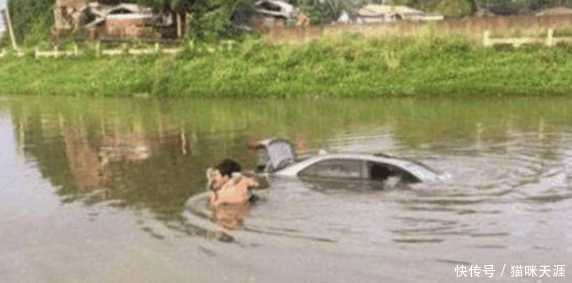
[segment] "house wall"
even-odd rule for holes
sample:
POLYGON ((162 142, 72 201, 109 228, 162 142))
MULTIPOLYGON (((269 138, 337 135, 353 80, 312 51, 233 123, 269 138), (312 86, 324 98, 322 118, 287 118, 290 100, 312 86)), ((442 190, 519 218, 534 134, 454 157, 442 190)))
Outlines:
POLYGON ((134 38, 143 37, 150 34, 153 31, 146 27, 146 23, 145 19, 107 19, 105 23, 105 27, 104 31, 106 37, 125 38, 134 38))
POLYGON ((267 33, 273 31, 279 31, 283 30, 286 26, 286 20, 278 18, 259 15, 260 16, 253 16, 250 20, 249 25, 259 32, 267 33))
POLYGON ((88 4, 88 0, 57 0, 55 4, 53 9, 54 15, 54 28, 56 32, 64 30, 70 30, 79 28, 79 23, 81 15, 80 10, 84 8, 88 4))
MULTIPOLYGON (((92 0, 56 0, 54 7, 54 38, 67 35, 71 32, 81 31, 85 31, 87 38, 95 40, 100 38, 111 39, 138 39, 155 40, 161 37, 159 31, 168 31, 168 28, 154 28, 150 22, 151 15, 146 12, 108 15, 103 22, 95 26, 83 29, 82 17, 85 16, 83 8, 90 2, 95 2, 92 0)), ((101 3, 111 4, 115 1, 98 1, 101 3)), ((182 33, 185 27, 181 27, 182 33)), ((171 28, 176 30, 176 27, 171 28)))

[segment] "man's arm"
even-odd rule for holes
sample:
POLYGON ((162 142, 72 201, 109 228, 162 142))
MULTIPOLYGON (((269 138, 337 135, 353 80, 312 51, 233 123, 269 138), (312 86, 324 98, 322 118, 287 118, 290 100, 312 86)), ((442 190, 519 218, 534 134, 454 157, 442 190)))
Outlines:
POLYGON ((243 178, 245 179, 246 185, 248 189, 256 188, 259 187, 259 184, 254 178, 248 177, 243 178))

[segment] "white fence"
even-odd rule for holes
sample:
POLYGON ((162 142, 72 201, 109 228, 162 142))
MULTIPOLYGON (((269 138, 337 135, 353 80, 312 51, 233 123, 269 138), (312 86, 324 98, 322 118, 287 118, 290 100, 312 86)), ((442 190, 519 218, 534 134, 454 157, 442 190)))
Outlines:
MULTIPOLYGON (((18 57, 22 57, 30 54, 35 58, 51 58, 74 57, 84 56, 89 54, 97 57, 108 56, 120 56, 129 55, 133 56, 154 55, 177 55, 184 51, 184 46, 165 48, 156 43, 153 47, 141 48, 132 48, 125 45, 119 48, 109 49, 103 49, 99 43, 89 50, 82 50, 75 44, 70 48, 62 50, 57 46, 49 50, 41 50, 40 48, 36 48, 31 51, 24 51, 23 49, 19 49, 14 52, 8 52, 5 50, 0 50, 0 58, 12 55, 18 57)), ((194 43, 189 43, 189 48, 192 49, 199 48, 205 52, 212 53, 224 50, 231 50, 236 42, 228 40, 216 46, 207 46, 195 47, 194 43)))
MULTIPOLYGON (((92 51, 95 56, 111 56, 132 55, 136 56, 141 55, 153 55, 164 54, 175 55, 180 53, 184 50, 182 47, 172 48, 162 48, 158 43, 152 48, 129 48, 125 46, 118 49, 102 49, 100 45, 97 44, 94 51, 92 51)), ((85 55, 85 52, 80 50, 77 45, 74 45, 72 50, 60 50, 57 46, 52 50, 42 51, 36 47, 33 54, 35 58, 49 57, 56 58, 61 57, 65 57, 80 56, 85 55)))
POLYGON ((489 30, 485 31, 483 37, 483 46, 487 47, 491 47, 497 45, 511 45, 516 48, 517 48, 525 44, 543 44, 549 47, 553 47, 560 43, 572 43, 572 37, 554 37, 554 29, 549 29, 545 38, 543 37, 532 37, 496 38, 492 38, 489 30))
MULTIPOLYGON (((88 54, 93 54, 97 57, 106 56, 115 56, 130 55, 134 56, 167 54, 165 55, 176 55, 184 51, 184 47, 175 47, 167 48, 161 47, 158 43, 151 48, 130 48, 125 45, 120 48, 110 49, 103 49, 98 42, 94 48, 88 52, 83 51, 79 49, 78 45, 74 44, 71 49, 61 50, 56 46, 50 50, 41 50, 38 48, 33 49, 33 58, 47 58, 76 57, 88 54)), ((491 47, 497 45, 511 45, 516 48, 526 44, 542 44, 548 47, 553 47, 560 43, 568 43, 572 44, 572 37, 554 37, 555 29, 549 29, 547 33, 546 37, 523 37, 501 38, 492 38, 490 30, 484 31, 482 43, 484 47, 491 47)), ((227 41, 216 47, 205 47, 206 52, 213 53, 220 49, 232 49, 234 45, 235 41, 227 41)), ((21 49, 16 50, 14 53, 10 53, 3 49, 0 52, 0 58, 6 57, 12 54, 17 57, 22 57, 29 53, 21 49)), ((193 47, 191 42, 191 48, 193 47)))

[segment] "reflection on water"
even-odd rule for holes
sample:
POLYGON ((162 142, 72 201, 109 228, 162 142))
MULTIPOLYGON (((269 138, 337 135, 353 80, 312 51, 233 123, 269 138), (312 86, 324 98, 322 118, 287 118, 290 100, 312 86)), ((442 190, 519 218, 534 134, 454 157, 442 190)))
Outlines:
MULTIPOLYGON (((231 207, 214 215, 219 225, 230 230, 245 225, 233 234, 241 243, 259 247, 277 245, 286 249, 303 248, 306 255, 328 265, 337 265, 338 254, 348 258, 345 276, 332 278, 334 282, 355 277, 364 281, 382 278, 406 280, 398 275, 407 261, 425 264, 421 269, 440 269, 441 275, 429 281, 451 281, 447 263, 460 262, 512 264, 520 259, 509 256, 517 252, 530 264, 571 264, 572 224, 567 219, 572 210, 572 122, 571 101, 564 99, 507 99, 491 101, 482 99, 447 99, 425 100, 403 99, 371 100, 171 100, 15 97, 0 99, 0 140, 8 144, 13 138, 15 147, 3 146, 0 165, 6 167, 22 158, 29 170, 39 171, 41 178, 17 169, 0 184, 9 187, 12 179, 31 184, 45 178, 60 203, 84 205, 86 211, 100 206, 129 211, 140 222, 158 222, 159 226, 139 225, 140 230, 156 239, 167 241, 173 231, 184 231, 189 224, 181 216, 187 198, 205 191, 205 169, 223 158, 235 158, 251 169, 255 163, 255 154, 247 150, 247 144, 258 139, 275 136, 291 139, 300 151, 309 152, 324 148, 342 151, 381 152, 417 159, 453 176, 447 183, 381 190, 359 185, 320 184, 288 179, 270 178, 270 193, 265 201, 252 207, 231 207), (379 260, 391 260, 396 262, 374 272, 379 260)), ((280 252, 263 248, 246 261, 251 266, 265 266, 266 261, 257 258, 280 252)), ((412 272, 414 282, 426 276, 419 272, 412 272)), ((270 277, 290 276, 272 269, 270 277)), ((201 246, 199 254, 217 254, 201 246)), ((292 267, 308 276, 308 267, 292 267)), ((12 202, 9 195, 0 201, 0 205, 12 202)), ((19 202, 14 209, 22 209, 27 204, 19 202)), ((9 221, 2 225, 19 225, 17 221, 9 221)))

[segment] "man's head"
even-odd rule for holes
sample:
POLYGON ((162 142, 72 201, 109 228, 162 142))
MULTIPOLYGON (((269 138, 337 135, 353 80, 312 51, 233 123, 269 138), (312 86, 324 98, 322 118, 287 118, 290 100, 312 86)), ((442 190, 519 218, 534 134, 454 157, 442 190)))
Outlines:
POLYGON ((239 163, 233 160, 229 159, 225 159, 215 166, 215 168, 219 170, 220 174, 224 177, 227 176, 225 177, 231 178, 234 173, 240 173, 242 169, 239 163))
POLYGON ((213 168, 208 168, 207 170, 208 188, 211 190, 216 191, 220 189, 227 181, 231 179, 232 175, 235 173, 240 173, 241 169, 240 164, 233 160, 229 159, 225 159, 218 164, 213 168))

